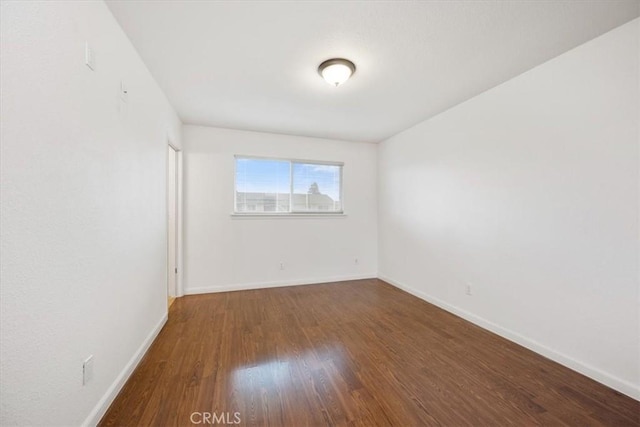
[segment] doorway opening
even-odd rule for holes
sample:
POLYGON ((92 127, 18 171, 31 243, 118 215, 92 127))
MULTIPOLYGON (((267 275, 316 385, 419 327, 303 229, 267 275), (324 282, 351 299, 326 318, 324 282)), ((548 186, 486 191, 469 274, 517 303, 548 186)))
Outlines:
POLYGON ((180 163, 181 158, 180 152, 170 145, 168 145, 167 152, 167 286, 168 306, 169 308, 177 296, 180 296, 179 287, 179 273, 180 235, 180 183, 181 185, 180 174, 181 170, 180 163))

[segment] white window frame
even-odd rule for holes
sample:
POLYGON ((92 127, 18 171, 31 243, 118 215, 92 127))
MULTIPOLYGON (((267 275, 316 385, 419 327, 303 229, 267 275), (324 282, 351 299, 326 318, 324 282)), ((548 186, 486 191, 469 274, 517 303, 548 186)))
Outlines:
POLYGON ((234 184, 233 199, 233 212, 232 216, 241 217, 277 217, 294 216, 303 217, 320 216, 324 217, 337 216, 345 216, 344 193, 343 177, 344 163, 335 161, 325 161, 275 157, 271 157, 248 155, 234 155, 234 171, 233 180, 234 184), (237 159, 266 160, 289 162, 290 166, 290 175, 289 179, 290 183, 289 198, 289 211, 285 212, 248 212, 244 211, 240 212, 237 209, 237 159), (338 166, 340 171, 340 186, 339 190, 341 210, 337 211, 324 211, 320 210, 312 211, 294 211, 292 206, 293 200, 293 164, 302 164, 321 165, 338 166))

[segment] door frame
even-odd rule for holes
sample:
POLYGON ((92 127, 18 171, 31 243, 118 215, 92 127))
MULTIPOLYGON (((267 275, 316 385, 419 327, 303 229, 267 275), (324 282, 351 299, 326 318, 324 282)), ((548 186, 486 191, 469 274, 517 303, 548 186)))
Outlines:
MULTIPOLYGON (((165 184, 168 183, 168 176, 169 148, 173 149, 176 154, 176 215, 176 264, 177 272, 176 276, 175 297, 180 297, 184 295, 183 280, 183 154, 181 149, 168 138, 167 145, 165 167, 165 184)), ((168 225, 169 216, 168 209, 168 188, 166 188, 165 195, 165 224, 168 225)), ((167 228, 166 245, 167 252, 166 267, 166 271, 169 275, 168 245, 169 246, 168 230, 167 228)), ((168 295, 168 282, 169 278, 167 275, 165 283, 165 287, 168 295)))

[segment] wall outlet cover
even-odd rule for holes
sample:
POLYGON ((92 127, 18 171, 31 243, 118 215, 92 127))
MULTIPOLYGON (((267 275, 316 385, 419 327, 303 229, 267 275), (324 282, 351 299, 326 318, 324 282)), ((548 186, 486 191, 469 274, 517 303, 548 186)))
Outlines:
POLYGON ((91 355, 85 359, 83 363, 83 385, 87 385, 87 383, 91 381, 93 377, 93 355, 91 355))

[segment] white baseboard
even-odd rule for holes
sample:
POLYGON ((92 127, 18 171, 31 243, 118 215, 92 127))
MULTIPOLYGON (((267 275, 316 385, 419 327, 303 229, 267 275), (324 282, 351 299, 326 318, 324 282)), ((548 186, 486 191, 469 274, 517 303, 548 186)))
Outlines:
POLYGON ((616 390, 635 399, 640 401, 640 386, 611 375, 599 369, 577 360, 567 355, 554 350, 538 342, 467 311, 447 303, 442 300, 387 277, 379 274, 378 278, 400 289, 473 323, 498 335, 529 349, 590 378, 616 390))
POLYGON ((260 282, 245 284, 238 284, 222 286, 213 286, 189 287, 185 289, 185 294, 189 295, 222 292, 268 288, 304 285, 326 283, 353 280, 370 279, 378 277, 376 273, 369 274, 345 276, 340 276, 320 278, 300 280, 277 281, 265 282, 260 282))
POLYGON ((116 397, 139 363, 169 318, 166 312, 156 326, 147 337, 138 349, 122 371, 82 424, 82 426, 96 426, 104 415, 113 401, 116 397))

